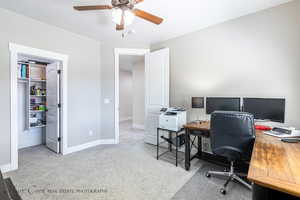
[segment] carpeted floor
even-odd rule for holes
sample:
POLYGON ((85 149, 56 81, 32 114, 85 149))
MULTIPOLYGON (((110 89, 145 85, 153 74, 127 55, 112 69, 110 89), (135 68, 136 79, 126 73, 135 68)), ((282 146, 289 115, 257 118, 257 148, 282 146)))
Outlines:
MULTIPOLYGON (((170 155, 156 161, 156 147, 143 143, 143 130, 131 129, 131 122, 120 123, 120 145, 103 145, 83 151, 64 156, 54 154, 43 146, 34 147, 21 150, 19 153, 19 170, 5 174, 4 177, 11 177, 24 200, 138 200, 220 200, 251 200, 251 192, 236 183, 231 183, 228 188, 228 193, 225 197, 218 192, 224 180, 212 177, 208 180, 205 176, 206 170, 223 170, 220 167, 201 161, 194 159, 190 172, 184 171, 183 162, 181 162, 179 167, 175 167, 174 162, 170 155)), ((179 157, 183 158, 182 152, 179 157)))
POLYGON ((224 170, 224 168, 202 161, 202 166, 192 178, 176 193, 172 200, 251 200, 251 191, 250 191, 241 185, 237 183, 233 182, 229 183, 227 190, 227 194, 223 196, 220 192, 220 188, 222 187, 226 180, 219 177, 213 177, 207 178, 205 175, 207 171, 212 170, 220 171, 224 170))
POLYGON ((162 160, 156 161, 156 150, 155 146, 145 144, 143 141, 143 131, 131 129, 130 125, 126 124, 121 124, 120 145, 103 145, 83 151, 63 156, 54 154, 43 146, 24 149, 19 152, 19 170, 5 174, 5 177, 11 177, 24 200, 54 200, 58 199, 69 200, 99 200, 103 199, 108 200, 166 200, 171 199, 174 195, 197 171, 202 163, 196 160, 191 169, 188 173, 183 167, 177 167, 172 163, 162 160))
POLYGON ((143 142, 144 136, 144 131, 140 129, 133 129, 132 126, 132 121, 130 120, 126 121, 124 121, 120 123, 120 144, 128 145, 129 144, 135 144, 143 142))

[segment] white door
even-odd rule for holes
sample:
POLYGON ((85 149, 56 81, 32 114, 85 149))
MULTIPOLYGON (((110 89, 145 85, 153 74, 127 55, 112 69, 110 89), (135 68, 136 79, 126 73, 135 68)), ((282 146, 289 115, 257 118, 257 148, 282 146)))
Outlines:
POLYGON ((162 108, 169 107, 169 49, 162 49, 157 51, 146 54, 145 61, 145 81, 146 93, 145 98, 146 108, 145 115, 146 113, 145 126, 145 142, 156 145, 157 143, 157 129, 159 120, 160 110, 162 108))
POLYGON ((57 153, 61 152, 60 151, 60 130, 59 126, 60 118, 60 104, 60 88, 59 67, 59 63, 55 63, 47 65, 46 72, 46 77, 47 79, 46 84, 47 106, 46 123, 47 121, 46 132, 46 146, 53 151, 57 153))

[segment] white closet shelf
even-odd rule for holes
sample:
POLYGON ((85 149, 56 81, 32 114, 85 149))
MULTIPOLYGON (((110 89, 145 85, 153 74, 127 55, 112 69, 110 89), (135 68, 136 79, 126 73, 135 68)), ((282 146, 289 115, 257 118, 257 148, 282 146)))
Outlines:
POLYGON ((30 79, 31 82, 46 82, 46 80, 40 79, 30 79))
POLYGON ((29 64, 30 67, 41 68, 46 68, 46 65, 43 65, 32 63, 29 64))
POLYGON ((44 95, 29 95, 32 97, 47 97, 44 95))
POLYGON ((18 82, 28 82, 30 80, 27 78, 18 78, 18 82))
POLYGON ((45 110, 30 110, 31 113, 38 113, 47 112, 45 110))
POLYGON ((19 61, 18 64, 30 65, 29 64, 29 63, 19 61))
POLYGON ((47 126, 45 125, 41 125, 37 126, 30 126, 30 128, 43 128, 47 126))

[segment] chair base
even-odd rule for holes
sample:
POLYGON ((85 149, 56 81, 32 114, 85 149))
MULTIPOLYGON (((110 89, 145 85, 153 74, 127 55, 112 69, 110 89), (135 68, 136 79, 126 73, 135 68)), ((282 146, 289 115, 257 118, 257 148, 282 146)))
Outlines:
POLYGON ((236 181, 240 183, 246 187, 250 190, 252 190, 252 186, 241 178, 239 177, 245 177, 248 175, 244 174, 238 174, 234 172, 234 164, 235 163, 231 162, 230 171, 228 172, 210 171, 207 172, 206 175, 208 178, 212 175, 220 176, 224 177, 228 177, 227 181, 225 183, 221 189, 220 190, 221 193, 225 195, 226 193, 226 188, 229 183, 230 182, 235 180, 236 181))

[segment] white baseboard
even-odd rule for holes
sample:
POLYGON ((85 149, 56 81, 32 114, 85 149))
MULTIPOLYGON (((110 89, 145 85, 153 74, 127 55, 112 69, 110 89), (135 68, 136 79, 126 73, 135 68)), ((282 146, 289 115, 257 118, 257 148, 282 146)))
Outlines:
MULTIPOLYGON (((93 147, 100 145, 111 144, 115 144, 115 140, 113 139, 104 139, 102 140, 98 140, 91 142, 76 146, 68 148, 66 152, 63 154, 66 155, 72 153, 73 153, 87 149, 93 147)), ((11 164, 0 165, 0 169, 2 173, 6 173, 14 170, 17 170, 13 168, 11 164)))
POLYGON ((120 122, 124 122, 125 121, 132 120, 132 117, 125 117, 127 118, 123 118, 118 121, 120 122))
POLYGON ((132 124, 132 128, 137 129, 145 130, 145 129, 144 125, 140 124, 132 124))
POLYGON ((11 164, 4 164, 6 165, 1 165, 0 168, 2 173, 5 173, 13 170, 11 164))
POLYGON ((115 139, 103 139, 101 140, 100 140, 102 145, 109 144, 116 144, 115 141, 115 139))
POLYGON ((91 142, 80 145, 75 146, 73 147, 69 147, 65 153, 63 154, 65 155, 76 152, 80 151, 93 147, 100 145, 107 144, 115 144, 115 140, 113 139, 106 139, 102 140, 98 140, 91 142))

